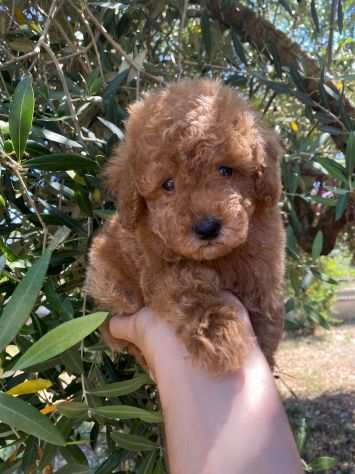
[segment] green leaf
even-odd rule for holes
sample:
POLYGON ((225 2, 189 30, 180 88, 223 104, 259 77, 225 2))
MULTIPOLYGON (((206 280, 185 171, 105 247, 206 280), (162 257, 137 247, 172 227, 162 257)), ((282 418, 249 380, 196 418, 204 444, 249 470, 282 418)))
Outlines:
POLYGON ((311 14, 316 30, 317 34, 318 33, 320 32, 320 28, 318 16, 315 3, 315 0, 312 0, 311 3, 311 14))
POLYGON ((344 17, 343 13, 342 0, 338 0, 337 17, 338 28, 340 35, 343 31, 343 17, 344 17))
POLYGON ((56 470, 56 474, 91 474, 95 471, 93 471, 87 466, 80 464, 66 464, 66 465, 62 467, 58 470, 56 470))
POLYGON ((0 420, 5 423, 14 428, 37 437, 52 444, 61 446, 65 446, 65 441, 62 435, 59 431, 49 420, 46 416, 41 414, 41 413, 28 403, 18 398, 13 397, 2 392, 0 392, 0 420))
POLYGON ((154 450, 145 457, 137 470, 137 474, 152 474, 155 466, 155 463, 157 455, 158 454, 156 450, 154 450))
POLYGON ((292 8, 291 7, 288 1, 289 0, 279 0, 279 2, 288 13, 292 16, 293 16, 292 8))
POLYGON ((201 16, 201 21, 200 19, 203 40, 205 47, 208 60, 210 60, 212 53, 212 37, 210 25, 210 16, 206 13, 208 12, 204 11, 201 16))
POLYGON ((246 66, 248 63, 244 49, 244 48, 237 34, 233 29, 232 32, 232 38, 233 44, 235 51, 242 63, 244 63, 246 66))
POLYGON ((37 457, 38 451, 38 439, 32 436, 29 436, 26 441, 26 444, 24 452, 22 458, 22 463, 21 468, 22 472, 26 473, 31 471, 35 465, 37 457))
POLYGON ((42 136, 46 139, 50 141, 62 144, 71 148, 83 148, 81 144, 62 135, 45 128, 33 127, 33 133, 35 133, 37 137, 38 136, 42 137, 42 136))
POLYGON ((87 394, 94 395, 100 397, 117 397, 129 394, 134 392, 144 385, 153 383, 151 379, 145 374, 140 374, 138 376, 126 381, 109 384, 103 386, 93 390, 87 390, 87 394))
POLYGON ((81 402, 64 402, 57 405, 58 411, 63 415, 68 418, 79 418, 86 415, 88 411, 88 408, 86 404, 81 402))
POLYGON ((350 178, 355 169, 355 131, 354 131, 349 134, 347 141, 345 157, 347 173, 350 178))
POLYGON ((109 406, 101 407, 90 410, 96 414, 107 418, 124 420, 137 418, 148 423, 161 423, 162 419, 161 414, 157 412, 148 411, 143 409, 132 406, 122 405, 113 405, 109 406))
POLYGON ((297 257, 298 251, 297 244, 297 240, 293 229, 291 225, 289 225, 287 229, 287 250, 295 257, 297 257))
POLYGON ((119 71, 113 80, 109 82, 102 95, 104 102, 109 102, 111 101, 113 96, 117 93, 121 86, 126 80, 128 76, 129 70, 130 69, 125 69, 124 71, 120 72, 119 71))
POLYGON ((34 110, 34 94, 32 86, 32 76, 25 76, 18 84, 15 90, 12 104, 10 108, 9 119, 9 127, 11 139, 18 159, 22 158, 26 145, 29 134, 31 130, 34 110))
POLYGON ((298 450, 301 456, 303 454, 307 437, 307 427, 305 418, 301 418, 301 423, 296 435, 296 442, 298 450))
POLYGON ((318 258, 321 254, 321 253, 323 246, 323 232, 320 230, 319 230, 316 235, 313 242, 312 247, 312 258, 318 258))
POLYGON ((103 463, 99 465, 97 469, 95 470, 95 474, 112 474, 119 465, 123 462, 126 457, 127 453, 123 450, 117 450, 111 454, 110 455, 103 463))
POLYGON ((121 141, 124 139, 124 135, 122 131, 118 126, 111 122, 103 118, 98 116, 97 119, 114 134, 118 137, 117 138, 121 141))
POLYGON ((162 460, 159 460, 155 467, 153 474, 166 474, 166 471, 164 467, 163 462, 162 460))
POLYGON ((323 168, 327 171, 327 173, 340 181, 348 185, 348 181, 346 177, 346 171, 344 167, 335 161, 331 159, 323 157, 318 157, 317 156, 316 161, 321 164, 323 168))
POLYGON ((346 208, 347 207, 348 199, 349 193, 340 195, 337 201, 336 206, 336 211, 335 213, 336 221, 340 219, 343 215, 346 208))
POLYGON ((355 72, 354 74, 350 74, 340 75, 333 77, 333 80, 336 81, 344 80, 345 81, 355 81, 355 72))
POLYGON ((89 335, 105 321, 108 313, 98 312, 90 315, 81 317, 64 323, 51 330, 31 346, 15 364, 14 370, 22 370, 28 367, 45 361, 62 353, 76 344, 89 335))
POLYGON ((48 249, 32 266, 27 272, 25 276, 17 286, 9 301, 5 307, 0 318, 0 351, 11 342, 23 325, 29 316, 35 304, 47 272, 52 252, 48 249))
POLYGON ((142 436, 133 435, 124 433, 114 432, 111 436, 112 438, 119 447, 131 451, 149 451, 157 449, 158 445, 149 440, 142 436))
POLYGON ((98 172, 98 166, 96 162, 90 159, 78 154, 62 153, 52 153, 54 154, 45 155, 34 158, 27 160, 24 164, 25 167, 38 169, 39 170, 57 171, 76 170, 81 170, 94 172, 98 172))
POLYGON ((69 446, 61 447, 60 446, 59 451, 68 464, 74 464, 88 467, 88 461, 83 451, 79 446, 73 445, 67 445, 69 446))
POLYGON ((336 465, 337 462, 335 458, 326 456, 322 456, 317 458, 310 463, 309 464, 313 471, 323 471, 328 470, 332 468, 336 465))

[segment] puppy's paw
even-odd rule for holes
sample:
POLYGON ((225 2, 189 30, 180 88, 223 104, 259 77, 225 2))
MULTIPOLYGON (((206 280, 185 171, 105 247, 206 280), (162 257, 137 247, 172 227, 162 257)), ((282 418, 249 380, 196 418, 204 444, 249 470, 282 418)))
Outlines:
POLYGON ((247 333, 243 323, 238 317, 235 306, 224 305, 220 305, 209 308, 205 311, 204 315, 193 328, 190 334, 185 333, 183 338, 188 350, 191 354, 198 365, 204 367, 213 375, 222 375, 240 368, 247 353, 252 343, 252 339, 247 333))

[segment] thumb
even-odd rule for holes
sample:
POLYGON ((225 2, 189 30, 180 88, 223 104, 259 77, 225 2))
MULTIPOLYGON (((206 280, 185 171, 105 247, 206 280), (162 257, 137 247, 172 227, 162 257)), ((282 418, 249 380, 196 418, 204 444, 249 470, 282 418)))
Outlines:
POLYGON ((113 338, 118 339, 124 340, 132 343, 137 344, 137 318, 136 314, 128 316, 115 316, 111 318, 109 322, 108 327, 110 334, 113 338))

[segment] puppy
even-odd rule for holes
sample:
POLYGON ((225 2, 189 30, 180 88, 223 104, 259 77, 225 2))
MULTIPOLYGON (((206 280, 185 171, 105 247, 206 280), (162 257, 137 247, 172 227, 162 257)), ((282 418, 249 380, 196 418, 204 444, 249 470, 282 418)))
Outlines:
MULTIPOLYGON (((147 305, 172 324, 194 360, 214 374, 222 374, 239 368, 250 343, 236 314, 236 306, 225 302, 220 293, 226 289, 237 295, 248 311, 259 343, 270 365, 282 333, 283 307, 282 293, 284 266, 284 233, 278 204, 281 190, 279 164, 281 149, 277 135, 263 123, 257 113, 233 90, 216 81, 200 79, 181 81, 147 95, 130 107, 124 143, 120 144, 107 166, 105 172, 107 187, 118 204, 118 211, 95 237, 90 252, 86 288, 100 307, 117 315, 129 315, 147 305)), ((111 347, 118 346, 106 329, 103 334, 111 347)))

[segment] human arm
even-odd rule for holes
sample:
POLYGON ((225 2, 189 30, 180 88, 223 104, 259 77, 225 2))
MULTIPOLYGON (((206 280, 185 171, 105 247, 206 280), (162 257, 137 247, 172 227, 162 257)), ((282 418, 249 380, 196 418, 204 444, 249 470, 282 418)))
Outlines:
MULTIPOLYGON (((110 323, 110 330, 113 336, 133 343, 142 351, 154 378, 157 382, 161 399, 166 430, 168 453, 171 474, 298 474, 303 472, 288 422, 275 386, 272 374, 258 346, 254 343, 241 369, 231 374, 218 377, 211 376, 208 372, 193 365, 190 357, 183 345, 176 337, 174 331, 151 311, 145 308, 134 315, 126 318, 113 318, 110 323)), ((239 302, 229 294, 225 294, 226 300, 234 302, 238 314, 251 338, 253 333, 245 310, 239 302)))

